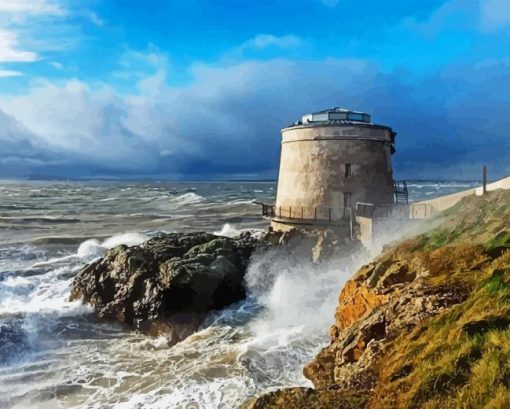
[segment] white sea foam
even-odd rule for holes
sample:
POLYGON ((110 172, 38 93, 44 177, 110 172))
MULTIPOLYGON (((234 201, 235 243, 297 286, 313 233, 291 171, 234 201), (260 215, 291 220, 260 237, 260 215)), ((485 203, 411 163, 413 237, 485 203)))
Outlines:
POLYGON ((119 245, 124 244, 128 246, 139 245, 150 238, 144 234, 140 233, 133 232, 131 233, 124 233, 113 236, 107 239, 101 243, 101 246, 108 249, 119 245))
MULTIPOLYGON (((121 335, 113 342, 99 338, 79 339, 57 350, 60 358, 50 365, 53 378, 45 378, 44 384, 32 384, 29 389, 37 396, 36 388, 57 390, 66 385, 85 385, 80 393, 87 398, 79 407, 99 408, 112 407, 121 409, 142 408, 195 408, 206 409, 238 407, 249 397, 275 386, 310 384, 301 374, 302 365, 310 359, 327 339, 327 328, 332 321, 336 297, 346 275, 342 273, 342 261, 326 266, 316 266, 303 259, 294 260, 286 252, 279 249, 254 259, 246 278, 250 296, 248 300, 215 313, 201 331, 176 346, 169 347, 165 338, 147 338, 127 333, 121 335)), ((27 281, 10 281, 10 288, 24 289, 17 299, 11 290, 10 305, 27 314, 24 329, 29 332, 30 345, 38 345, 38 334, 54 332, 55 317, 78 314, 85 311, 82 306, 67 302, 73 269, 83 265, 83 260, 93 256, 106 247, 97 240, 88 240, 81 245, 74 259, 67 259, 66 264, 43 274, 26 277, 27 281)), ((242 230, 231 225, 224 231, 242 230)), ((49 403, 56 405, 59 401, 55 399, 49 403)), ((115 241, 125 241, 116 236, 115 241)))
POLYGON ((7 287, 26 287, 32 285, 31 281, 23 277, 19 276, 10 276, 5 280, 3 281, 3 285, 7 287))
POLYGON ((114 404, 114 409, 138 409, 142 408, 161 409, 165 409, 169 408, 176 409, 199 409, 235 408, 242 404, 245 397, 245 393, 250 390, 255 390, 252 380, 238 375, 228 379, 224 379, 212 380, 206 383, 202 383, 196 380, 189 380, 186 384, 172 390, 168 388, 161 387, 149 393, 137 394, 133 396, 125 402, 114 404))
POLYGON ((68 266, 63 266, 45 273, 23 277, 12 277, 0 282, 0 317, 10 316, 20 314, 30 314, 68 316, 88 310, 82 306, 80 302, 68 302, 71 278, 62 278, 67 276, 72 272, 72 268, 68 266))
POLYGON ((220 231, 215 231, 213 234, 220 236, 230 237, 234 237, 239 235, 241 232, 241 230, 239 230, 228 223, 225 223, 220 231))
POLYGON ((68 301, 71 281, 75 271, 84 263, 102 255, 108 249, 120 244, 135 245, 146 241, 149 237, 140 233, 124 233, 107 238, 101 243, 95 239, 85 240, 78 248, 76 254, 71 254, 34 263, 31 267, 37 269, 55 267, 47 271, 41 270, 41 274, 33 274, 25 277, 21 276, 10 276, 0 282, 0 317, 10 314, 31 313, 38 313, 42 314, 55 313, 62 315, 68 315, 88 311, 87 307, 83 308, 79 302, 72 303, 68 301))
POLYGON ((93 258, 101 256, 104 252, 105 249, 100 243, 97 239, 90 239, 81 243, 77 251, 76 256, 80 258, 85 259, 93 258))
POLYGON ((175 197, 170 198, 171 201, 176 202, 180 205, 184 205, 195 204, 201 203, 205 201, 205 198, 193 192, 189 192, 175 197))
POLYGON ((109 249, 122 244, 131 246, 140 244, 149 239, 149 237, 141 233, 124 233, 115 235, 105 240, 101 243, 96 239, 90 239, 81 243, 78 248, 76 254, 72 254, 60 257, 49 258, 49 259, 35 263, 30 267, 34 268, 38 268, 52 265, 65 263, 69 261, 77 260, 85 262, 89 262, 95 258, 100 257, 109 249))
POLYGON ((243 204, 250 205, 254 205, 254 200, 238 199, 234 200, 232 200, 227 203, 228 204, 233 204, 238 205, 243 204))
POLYGON ((248 229, 250 228, 239 229, 229 223, 223 225, 221 230, 213 232, 214 235, 228 237, 232 238, 238 236, 242 233, 246 232, 250 232, 254 237, 259 237, 266 231, 263 229, 248 229))

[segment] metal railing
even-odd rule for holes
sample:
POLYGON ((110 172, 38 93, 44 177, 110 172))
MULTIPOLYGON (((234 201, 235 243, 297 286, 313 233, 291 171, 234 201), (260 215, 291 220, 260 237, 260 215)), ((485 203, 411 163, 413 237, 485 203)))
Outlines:
POLYGON ((350 208, 341 209, 333 208, 294 206, 283 207, 265 203, 257 202, 256 203, 262 206, 262 216, 270 218, 284 220, 291 220, 309 222, 326 222, 330 223, 334 222, 347 221, 352 218, 350 208))

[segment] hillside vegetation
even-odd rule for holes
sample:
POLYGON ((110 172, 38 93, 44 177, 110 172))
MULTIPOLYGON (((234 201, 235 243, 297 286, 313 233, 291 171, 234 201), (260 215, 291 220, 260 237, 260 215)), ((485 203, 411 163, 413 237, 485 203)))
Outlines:
POLYGON ((315 389, 293 388, 276 391, 259 398, 251 407, 256 408, 478 408, 510 408, 510 191, 496 191, 481 197, 473 196, 465 198, 455 206, 438 216, 438 226, 426 233, 391 247, 373 262, 361 268, 345 286, 340 295, 334 323, 330 331, 332 341, 304 369, 304 374, 313 382, 315 389))

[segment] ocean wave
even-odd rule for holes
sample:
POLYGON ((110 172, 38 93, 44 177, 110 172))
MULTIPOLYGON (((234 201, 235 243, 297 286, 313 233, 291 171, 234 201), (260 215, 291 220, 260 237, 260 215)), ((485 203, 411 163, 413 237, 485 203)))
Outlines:
POLYGON ((48 265, 64 263, 73 260, 80 260, 84 262, 89 262, 95 258, 100 257, 109 249, 122 244, 129 246, 137 245, 147 241, 150 237, 144 234, 135 232, 128 232, 115 235, 105 239, 101 243, 98 239, 92 238, 81 242, 75 254, 70 254, 65 256, 50 258, 36 263, 31 266, 33 268, 43 267, 48 265))
POLYGON ((170 200, 171 201, 178 203, 179 205, 183 205, 194 204, 202 203, 207 200, 206 199, 205 197, 201 196, 196 193, 192 192, 188 192, 175 197, 171 197, 170 200))
POLYGON ((13 223, 30 223, 49 224, 72 223, 78 223, 82 221, 77 218, 70 217, 54 216, 39 216, 33 215, 35 216, 0 216, 0 221, 3 221, 13 223))
POLYGON ((228 237, 232 238, 240 235, 241 233, 248 232, 252 233, 255 237, 257 237, 263 234, 265 230, 263 229, 255 229, 245 228, 239 229, 235 227, 229 223, 227 223, 222 226, 221 230, 212 232, 214 235, 228 237))
POLYGON ((254 205, 254 199, 246 200, 248 199, 235 199, 237 200, 232 200, 227 203, 229 204, 233 204, 237 205, 241 204, 254 205))
POLYGON ((230 237, 234 237, 238 236, 241 232, 241 230, 239 230, 234 227, 228 223, 225 223, 220 231, 215 231, 213 234, 220 236, 230 237))
POLYGON ((122 233, 103 240, 91 239, 82 242, 75 253, 65 254, 59 257, 53 257, 41 260, 41 254, 36 253, 39 262, 33 263, 34 256, 30 257, 28 261, 32 261, 31 266, 27 265, 26 260, 20 265, 19 258, 26 258, 35 248, 31 246, 25 246, 15 252, 11 250, 2 252, 3 257, 8 255, 12 258, 0 260, 6 266, 6 271, 0 281, 0 352, 4 355, 0 361, 10 362, 14 360, 24 360, 38 349, 39 339, 43 335, 53 337, 62 319, 91 313, 92 308, 83 304, 79 301, 69 302, 71 284, 75 274, 84 264, 104 254, 106 250, 120 244, 132 245, 139 244, 147 240, 149 236, 139 233, 122 233), (20 343, 19 347, 15 346, 16 342, 20 343))
POLYGON ((116 246, 122 244, 129 246, 138 245, 149 239, 147 235, 140 233, 134 232, 130 232, 132 233, 126 232, 128 233, 123 233, 115 235, 105 240, 101 244, 101 246, 108 249, 116 246))
POLYGON ((62 266, 42 274, 22 278, 20 277, 10 277, 0 283, 0 317, 4 318, 24 314, 30 314, 49 315, 55 318, 55 314, 62 316, 74 315, 89 310, 79 302, 68 302, 69 291, 72 278, 67 278, 74 268, 70 266, 62 266))

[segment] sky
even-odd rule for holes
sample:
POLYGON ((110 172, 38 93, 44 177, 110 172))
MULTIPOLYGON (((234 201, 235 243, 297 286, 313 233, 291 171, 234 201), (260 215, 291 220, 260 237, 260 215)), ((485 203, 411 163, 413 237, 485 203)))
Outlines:
POLYGON ((76 178, 98 177, 184 179, 276 179, 280 149, 280 130, 310 112, 337 106, 371 113, 374 122, 390 126, 397 132, 397 151, 393 158, 396 179, 480 179, 482 163, 488 165, 490 179, 510 174, 510 0, 374 0, 304 0, 292 1, 238 0, 234 1, 0 0, 0 177, 23 177, 42 175, 76 178))

